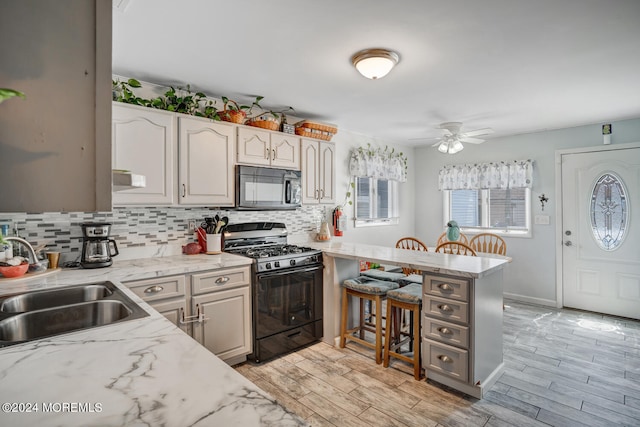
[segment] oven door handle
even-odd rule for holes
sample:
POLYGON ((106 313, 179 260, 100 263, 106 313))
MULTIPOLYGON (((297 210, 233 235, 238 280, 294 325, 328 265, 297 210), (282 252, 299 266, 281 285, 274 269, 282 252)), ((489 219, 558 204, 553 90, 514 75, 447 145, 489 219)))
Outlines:
POLYGON ((288 273, 295 273, 314 272, 320 270, 324 268, 322 264, 318 265, 305 268, 299 268, 293 267, 290 269, 281 270, 277 270, 272 272, 267 272, 257 273, 258 278, 267 278, 277 276, 281 276, 288 273))

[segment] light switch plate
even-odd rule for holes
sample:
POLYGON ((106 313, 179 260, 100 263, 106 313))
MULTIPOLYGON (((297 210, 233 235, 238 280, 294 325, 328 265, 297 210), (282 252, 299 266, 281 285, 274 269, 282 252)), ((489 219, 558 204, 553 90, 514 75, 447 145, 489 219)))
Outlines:
POLYGON ((535 224, 545 225, 549 225, 550 221, 550 216, 548 215, 535 215, 535 216, 534 220, 535 224))

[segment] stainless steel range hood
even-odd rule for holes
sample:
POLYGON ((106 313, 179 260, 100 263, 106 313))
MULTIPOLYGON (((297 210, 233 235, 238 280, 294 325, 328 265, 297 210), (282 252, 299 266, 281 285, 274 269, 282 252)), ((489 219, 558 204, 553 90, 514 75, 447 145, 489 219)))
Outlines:
POLYGON ((132 189, 137 188, 142 188, 146 187, 146 176, 132 173, 130 171, 118 170, 112 170, 112 191, 119 191, 132 189))

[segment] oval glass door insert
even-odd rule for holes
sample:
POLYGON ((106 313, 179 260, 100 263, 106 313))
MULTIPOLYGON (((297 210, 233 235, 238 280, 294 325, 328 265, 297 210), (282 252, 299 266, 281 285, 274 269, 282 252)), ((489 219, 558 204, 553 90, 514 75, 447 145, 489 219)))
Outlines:
POLYGON ((593 236, 599 247, 606 251, 610 251, 614 250, 620 246, 625 236, 628 227, 627 220, 628 207, 627 202, 627 197, 624 184, 620 178, 611 172, 607 172, 600 176, 593 188, 591 196, 590 217, 593 236))

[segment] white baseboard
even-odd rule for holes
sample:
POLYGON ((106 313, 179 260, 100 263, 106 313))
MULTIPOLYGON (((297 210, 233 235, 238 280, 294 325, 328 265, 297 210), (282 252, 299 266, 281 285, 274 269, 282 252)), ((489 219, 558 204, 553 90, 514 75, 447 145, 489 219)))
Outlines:
POLYGON ((537 305, 553 307, 557 307, 557 301, 553 300, 531 297, 517 294, 507 293, 503 293, 503 298, 509 299, 520 302, 528 303, 537 305))

